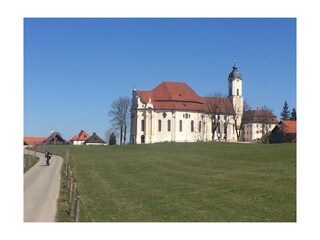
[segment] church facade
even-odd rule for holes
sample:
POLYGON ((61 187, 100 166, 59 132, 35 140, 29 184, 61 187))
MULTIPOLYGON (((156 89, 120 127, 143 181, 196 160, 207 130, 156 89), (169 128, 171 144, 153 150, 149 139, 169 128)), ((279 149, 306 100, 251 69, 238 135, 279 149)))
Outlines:
POLYGON ((200 96, 184 82, 163 82, 150 91, 138 90, 134 89, 132 93, 131 119, 130 138, 130 142, 135 144, 165 142, 185 142, 208 141, 237 141, 237 135, 238 127, 242 118, 243 111, 242 78, 235 63, 232 71, 228 77, 228 97, 215 96, 205 97, 200 96))

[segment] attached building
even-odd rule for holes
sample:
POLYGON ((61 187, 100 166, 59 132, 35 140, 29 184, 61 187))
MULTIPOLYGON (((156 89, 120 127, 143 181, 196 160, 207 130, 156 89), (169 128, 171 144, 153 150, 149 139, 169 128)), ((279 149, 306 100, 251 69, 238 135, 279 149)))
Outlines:
POLYGON ((255 141, 259 141, 262 137, 263 135, 268 133, 272 131, 273 128, 277 125, 278 121, 276 117, 271 111, 264 109, 259 109, 255 110, 250 110, 245 112, 243 118, 244 124, 243 137, 244 141, 248 142, 255 141))

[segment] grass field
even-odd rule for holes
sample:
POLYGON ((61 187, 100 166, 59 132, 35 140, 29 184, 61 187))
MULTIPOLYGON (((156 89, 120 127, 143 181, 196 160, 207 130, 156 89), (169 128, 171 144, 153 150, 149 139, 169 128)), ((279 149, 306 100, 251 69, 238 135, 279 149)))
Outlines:
POLYGON ((79 194, 82 198, 86 213, 91 221, 100 222, 227 222, 296 222, 296 144, 248 144, 226 143, 164 143, 162 144, 115 146, 55 146, 45 147, 55 154, 64 155, 68 148, 72 163, 72 167, 79 194))
POLYGON ((37 157, 25 154, 24 155, 24 159, 23 157, 24 163, 24 174, 27 171, 36 164, 39 160, 39 158, 37 157))

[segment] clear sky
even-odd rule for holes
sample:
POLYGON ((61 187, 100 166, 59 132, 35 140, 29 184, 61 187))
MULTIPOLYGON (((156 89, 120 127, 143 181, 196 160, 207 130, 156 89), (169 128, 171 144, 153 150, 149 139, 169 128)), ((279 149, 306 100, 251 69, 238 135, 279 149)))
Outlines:
POLYGON ((112 127, 108 115, 112 101, 122 96, 131 97, 132 89, 151 90, 163 81, 184 81, 201 96, 217 92, 227 94, 227 79, 236 57, 238 69, 243 76, 243 96, 253 109, 265 105, 273 110, 278 119, 284 103, 286 99, 290 108, 296 107, 296 19, 290 18, 273 19, 253 18, 249 19, 241 18, 220 19, 216 18, 196 18, 154 19, 132 18, 128 19, 112 18, 87 19, 83 18, 56 19, 26 18, 24 22, 24 136, 49 136, 51 131, 59 131, 67 141, 83 129, 90 134, 96 132, 100 137, 105 138, 105 132, 112 127))

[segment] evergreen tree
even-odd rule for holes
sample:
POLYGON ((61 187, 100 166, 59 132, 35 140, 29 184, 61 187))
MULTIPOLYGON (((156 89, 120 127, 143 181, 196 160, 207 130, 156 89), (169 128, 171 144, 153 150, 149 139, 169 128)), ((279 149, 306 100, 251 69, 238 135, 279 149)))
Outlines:
POLYGON ((290 117, 290 120, 295 120, 296 122, 296 110, 297 109, 293 108, 292 109, 290 117))
POLYGON ((115 145, 116 143, 116 137, 114 133, 112 132, 109 138, 109 145, 115 145))
POLYGON ((281 120, 288 120, 290 116, 290 112, 289 107, 287 101, 285 101, 282 111, 280 115, 281 116, 281 120))

